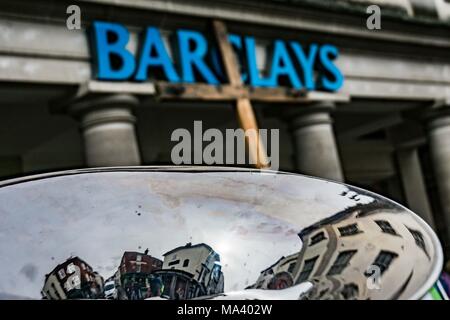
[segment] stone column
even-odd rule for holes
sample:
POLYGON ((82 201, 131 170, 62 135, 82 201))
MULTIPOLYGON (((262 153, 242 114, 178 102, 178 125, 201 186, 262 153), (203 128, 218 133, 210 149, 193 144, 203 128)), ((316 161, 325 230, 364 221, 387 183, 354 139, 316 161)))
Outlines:
POLYGON ((449 234, 450 224, 450 108, 447 107, 433 113, 428 120, 428 136, 430 147, 431 156, 433 163, 434 175, 438 188, 441 205, 444 215, 446 226, 447 234, 449 234))
POLYGON ((135 118, 132 113, 132 110, 139 102, 137 98, 133 96, 125 94, 111 94, 111 95, 88 97, 70 104, 68 111, 78 119, 79 119, 84 141, 86 163, 89 167, 112 166, 127 166, 140 165, 140 155, 135 130, 135 118))
POLYGON ((294 110, 288 111, 288 115, 292 134, 295 153, 296 166, 300 173, 329 179, 337 181, 343 181, 344 179, 333 130, 330 112, 335 108, 333 103, 320 102, 315 104, 299 107, 294 110))
POLYGON ((417 149, 413 147, 414 148, 401 149, 396 152, 401 179, 406 200, 409 208, 423 218, 431 227, 435 228, 435 226, 431 208, 427 195, 425 183, 423 176, 417 149))

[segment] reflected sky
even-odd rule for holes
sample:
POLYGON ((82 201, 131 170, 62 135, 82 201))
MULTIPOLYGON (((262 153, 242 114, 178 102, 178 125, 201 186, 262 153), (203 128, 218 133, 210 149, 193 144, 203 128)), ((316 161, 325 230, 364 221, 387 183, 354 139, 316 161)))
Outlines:
POLYGON ((185 172, 99 172, 93 173, 54 177, 0 188, 0 262, 2 266, 0 277, 0 293, 39 299, 45 275, 70 256, 80 256, 106 279, 114 274, 124 251, 143 251, 148 248, 150 255, 163 260, 162 254, 187 243, 207 243, 219 254, 225 281, 225 292, 242 290, 256 281, 261 272, 280 258, 300 251, 302 246, 298 233, 304 228, 349 207, 374 201, 373 197, 367 194, 360 194, 344 185, 301 176, 236 172, 189 173, 185 172))

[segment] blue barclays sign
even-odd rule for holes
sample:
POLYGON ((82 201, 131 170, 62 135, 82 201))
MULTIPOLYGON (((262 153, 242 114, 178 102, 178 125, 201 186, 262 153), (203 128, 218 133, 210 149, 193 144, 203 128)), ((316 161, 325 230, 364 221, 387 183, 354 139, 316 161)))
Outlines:
MULTIPOLYGON (((212 85, 218 85, 226 82, 218 51, 214 45, 210 45, 206 37, 198 31, 183 29, 176 30, 172 36, 171 47, 174 59, 171 58, 158 28, 152 27, 146 27, 144 36, 141 40, 139 52, 135 55, 126 48, 131 37, 128 29, 121 24, 96 21, 92 27, 93 53, 96 66, 96 78, 100 80, 120 80, 145 81, 149 79, 167 80, 172 83, 188 83, 205 82, 212 85)), ((270 49, 268 74, 263 77, 258 69, 256 57, 256 43, 254 37, 229 34, 228 40, 239 57, 243 82, 248 85, 258 87, 271 87, 286 86, 298 89, 336 91, 342 87, 344 78, 341 72, 334 62, 338 58, 339 52, 335 46, 328 44, 312 44, 305 46, 296 41, 274 40, 270 49)))

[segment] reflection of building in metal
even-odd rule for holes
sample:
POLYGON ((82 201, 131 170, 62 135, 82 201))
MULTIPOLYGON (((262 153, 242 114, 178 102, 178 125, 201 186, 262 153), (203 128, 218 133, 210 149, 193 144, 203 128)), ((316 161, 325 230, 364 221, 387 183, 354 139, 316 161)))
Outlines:
POLYGON ((123 254, 119 268, 120 274, 122 275, 134 273, 150 273, 156 270, 161 269, 162 265, 162 261, 156 258, 151 256, 146 253, 132 252, 127 251, 123 254))
POLYGON ((161 276, 164 284, 164 295, 174 299, 186 299, 223 292, 224 284, 224 279, 220 263, 220 256, 209 246, 203 243, 195 245, 189 244, 176 248, 164 254, 164 260, 162 270, 154 273, 161 276))
POLYGON ((63 263, 56 266, 50 273, 46 275, 44 286, 42 290, 42 296, 47 299, 59 300, 64 299, 93 299, 100 298, 103 293, 103 278, 98 273, 93 271, 92 267, 84 261, 78 257, 71 257, 63 263))
MULTIPOLYGON (((172 149, 175 143, 169 138, 175 128, 186 128, 194 137, 193 120, 203 120, 205 126, 217 128, 224 134, 226 130, 240 126, 227 100, 244 94, 222 82, 217 88, 197 89, 181 82, 172 87, 161 85, 158 68, 148 67, 149 81, 136 82, 133 76, 119 83, 104 80, 95 72, 99 59, 89 45, 93 39, 87 31, 97 19, 122 24, 130 31, 129 48, 142 46, 139 35, 149 26, 148 15, 155 21, 174 21, 170 24, 160 24, 165 48, 173 54, 175 67, 187 61, 181 51, 170 45, 170 38, 178 33, 176 26, 206 35, 212 32, 208 21, 211 17, 230 22, 229 29, 243 42, 246 35, 254 38, 254 50, 244 45, 239 49, 233 46, 245 78, 244 85, 252 87, 246 55, 258 62, 256 68, 261 75, 271 75, 274 40, 299 41, 305 51, 314 44, 325 45, 332 39, 339 52, 335 62, 345 79, 337 95, 323 94, 320 82, 313 81, 312 87, 305 83, 306 74, 299 74, 302 89, 312 90, 305 96, 290 84, 290 76, 280 76, 279 98, 263 90, 244 95, 252 97, 272 96, 273 102, 252 101, 258 110, 259 127, 280 130, 279 163, 282 170, 345 181, 382 194, 407 206, 436 228, 450 257, 450 156, 447 147, 450 136, 450 61, 449 56, 450 2, 446 0, 251 0, 216 1, 197 0, 171 1, 165 6, 162 0, 140 1, 92 0, 83 2, 81 31, 68 32, 61 13, 66 11, 67 1, 34 0, 23 6, 16 6, 17 0, 1 0, 0 5, 0 27, 7 32, 0 42, 0 81, 5 85, 0 87, 0 142, 0 179, 76 167, 173 164, 172 149), (382 9, 381 31, 366 30, 367 6, 377 3, 382 9), (299 103, 285 103, 298 94, 299 103)), ((303 70, 289 49, 286 58, 295 64, 292 72, 303 70)), ((204 63, 217 75, 217 64, 204 63)), ((320 57, 311 48, 310 59, 315 61, 320 57)), ((221 161, 231 165, 226 159, 226 147, 221 161)), ((194 81, 204 81, 194 72, 194 81)), ((207 41, 209 49, 214 43, 207 41)))
POLYGON ((120 279, 120 286, 125 292, 128 299, 142 299, 149 296, 149 291, 153 278, 152 273, 157 270, 161 269, 162 265, 162 261, 147 254, 147 249, 144 253, 127 251, 123 254, 118 271, 115 275, 115 279, 120 279))
POLYGON ((431 241, 425 233, 421 232, 422 228, 409 214, 403 214, 390 208, 379 206, 375 204, 352 207, 301 231, 299 235, 303 242, 302 251, 284 258, 262 272, 256 283, 251 287, 274 289, 282 288, 290 282, 297 284, 309 280, 315 285, 305 298, 318 299, 396 299, 413 294, 414 288, 407 288, 413 276, 416 281, 424 283, 428 275, 430 260, 434 254, 431 241))
POLYGON ((256 288, 279 289, 283 289, 292 285, 293 283, 292 273, 296 265, 299 254, 295 253, 286 257, 282 257, 275 263, 273 265, 262 271, 256 283, 248 288, 256 288))

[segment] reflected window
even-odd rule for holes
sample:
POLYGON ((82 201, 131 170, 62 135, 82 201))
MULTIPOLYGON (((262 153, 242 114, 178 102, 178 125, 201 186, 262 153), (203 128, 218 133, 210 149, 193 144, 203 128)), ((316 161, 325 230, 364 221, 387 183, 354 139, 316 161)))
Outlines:
POLYGON ((327 275, 336 275, 341 274, 344 269, 348 266, 350 261, 353 256, 357 251, 358 250, 350 250, 346 251, 340 252, 332 266, 328 272, 327 275))
POLYGON ((326 292, 327 294, 329 290, 328 288, 321 290, 318 295, 318 297, 319 299, 325 296, 326 292))
MULTIPOLYGON (((397 257, 398 257, 398 254, 388 251, 381 251, 376 258, 372 265, 379 267, 380 271, 380 274, 383 274, 389 267, 392 263, 393 260, 397 257)), ((366 271, 365 274, 368 278, 371 274, 367 272, 366 271)))
POLYGON ((318 258, 318 256, 315 257, 310 259, 305 260, 305 262, 302 270, 299 276, 297 281, 300 282, 307 280, 311 274, 314 268, 316 262, 318 258))
POLYGON ((375 223, 379 226, 382 231, 382 232, 393 235, 398 235, 396 231, 393 228, 389 222, 384 220, 375 220, 375 223))
POLYGON ((212 279, 217 282, 219 279, 220 278, 221 266, 217 264, 215 264, 212 271, 212 279))
POLYGON ((179 258, 178 260, 172 261, 169 263, 168 262, 168 266, 172 266, 176 265, 180 262, 179 258))
POLYGON ((68 274, 72 274, 72 273, 76 272, 75 265, 72 263, 70 263, 67 267, 67 272, 68 274))
POLYGON ((428 256, 428 254, 423 236, 421 232, 419 231, 408 228, 409 231, 412 235, 415 241, 416 245, 424 251, 427 256, 428 256))
POLYGON ((81 281, 79 277, 78 276, 74 276, 72 279, 72 284, 73 286, 77 286, 81 284, 81 281))
POLYGON ((64 269, 60 269, 58 272, 58 275, 60 279, 63 279, 66 275, 64 269))
POLYGON ((59 298, 61 301, 61 297, 54 283, 52 283, 51 286, 53 290, 53 291, 55 294, 58 300, 59 298))
POLYGON ((310 246, 311 246, 320 242, 326 239, 325 234, 324 232, 320 232, 318 233, 312 237, 311 238, 310 246))
POLYGON ((349 283, 351 284, 345 284, 343 289, 342 289, 341 293, 344 299, 348 300, 355 299, 358 297, 359 290, 358 286, 354 283, 349 283))
POLYGON ((185 259, 183 263, 183 267, 188 267, 189 263, 189 259, 185 259))
POLYGON ((290 273, 294 273, 293 272, 295 268, 296 262, 294 262, 290 264, 288 268, 288 272, 290 273))
POLYGON ((351 224, 346 226, 340 227, 338 229, 342 237, 346 236, 350 236, 355 235, 362 232, 363 231, 360 231, 357 224, 355 223, 356 224, 351 224))

